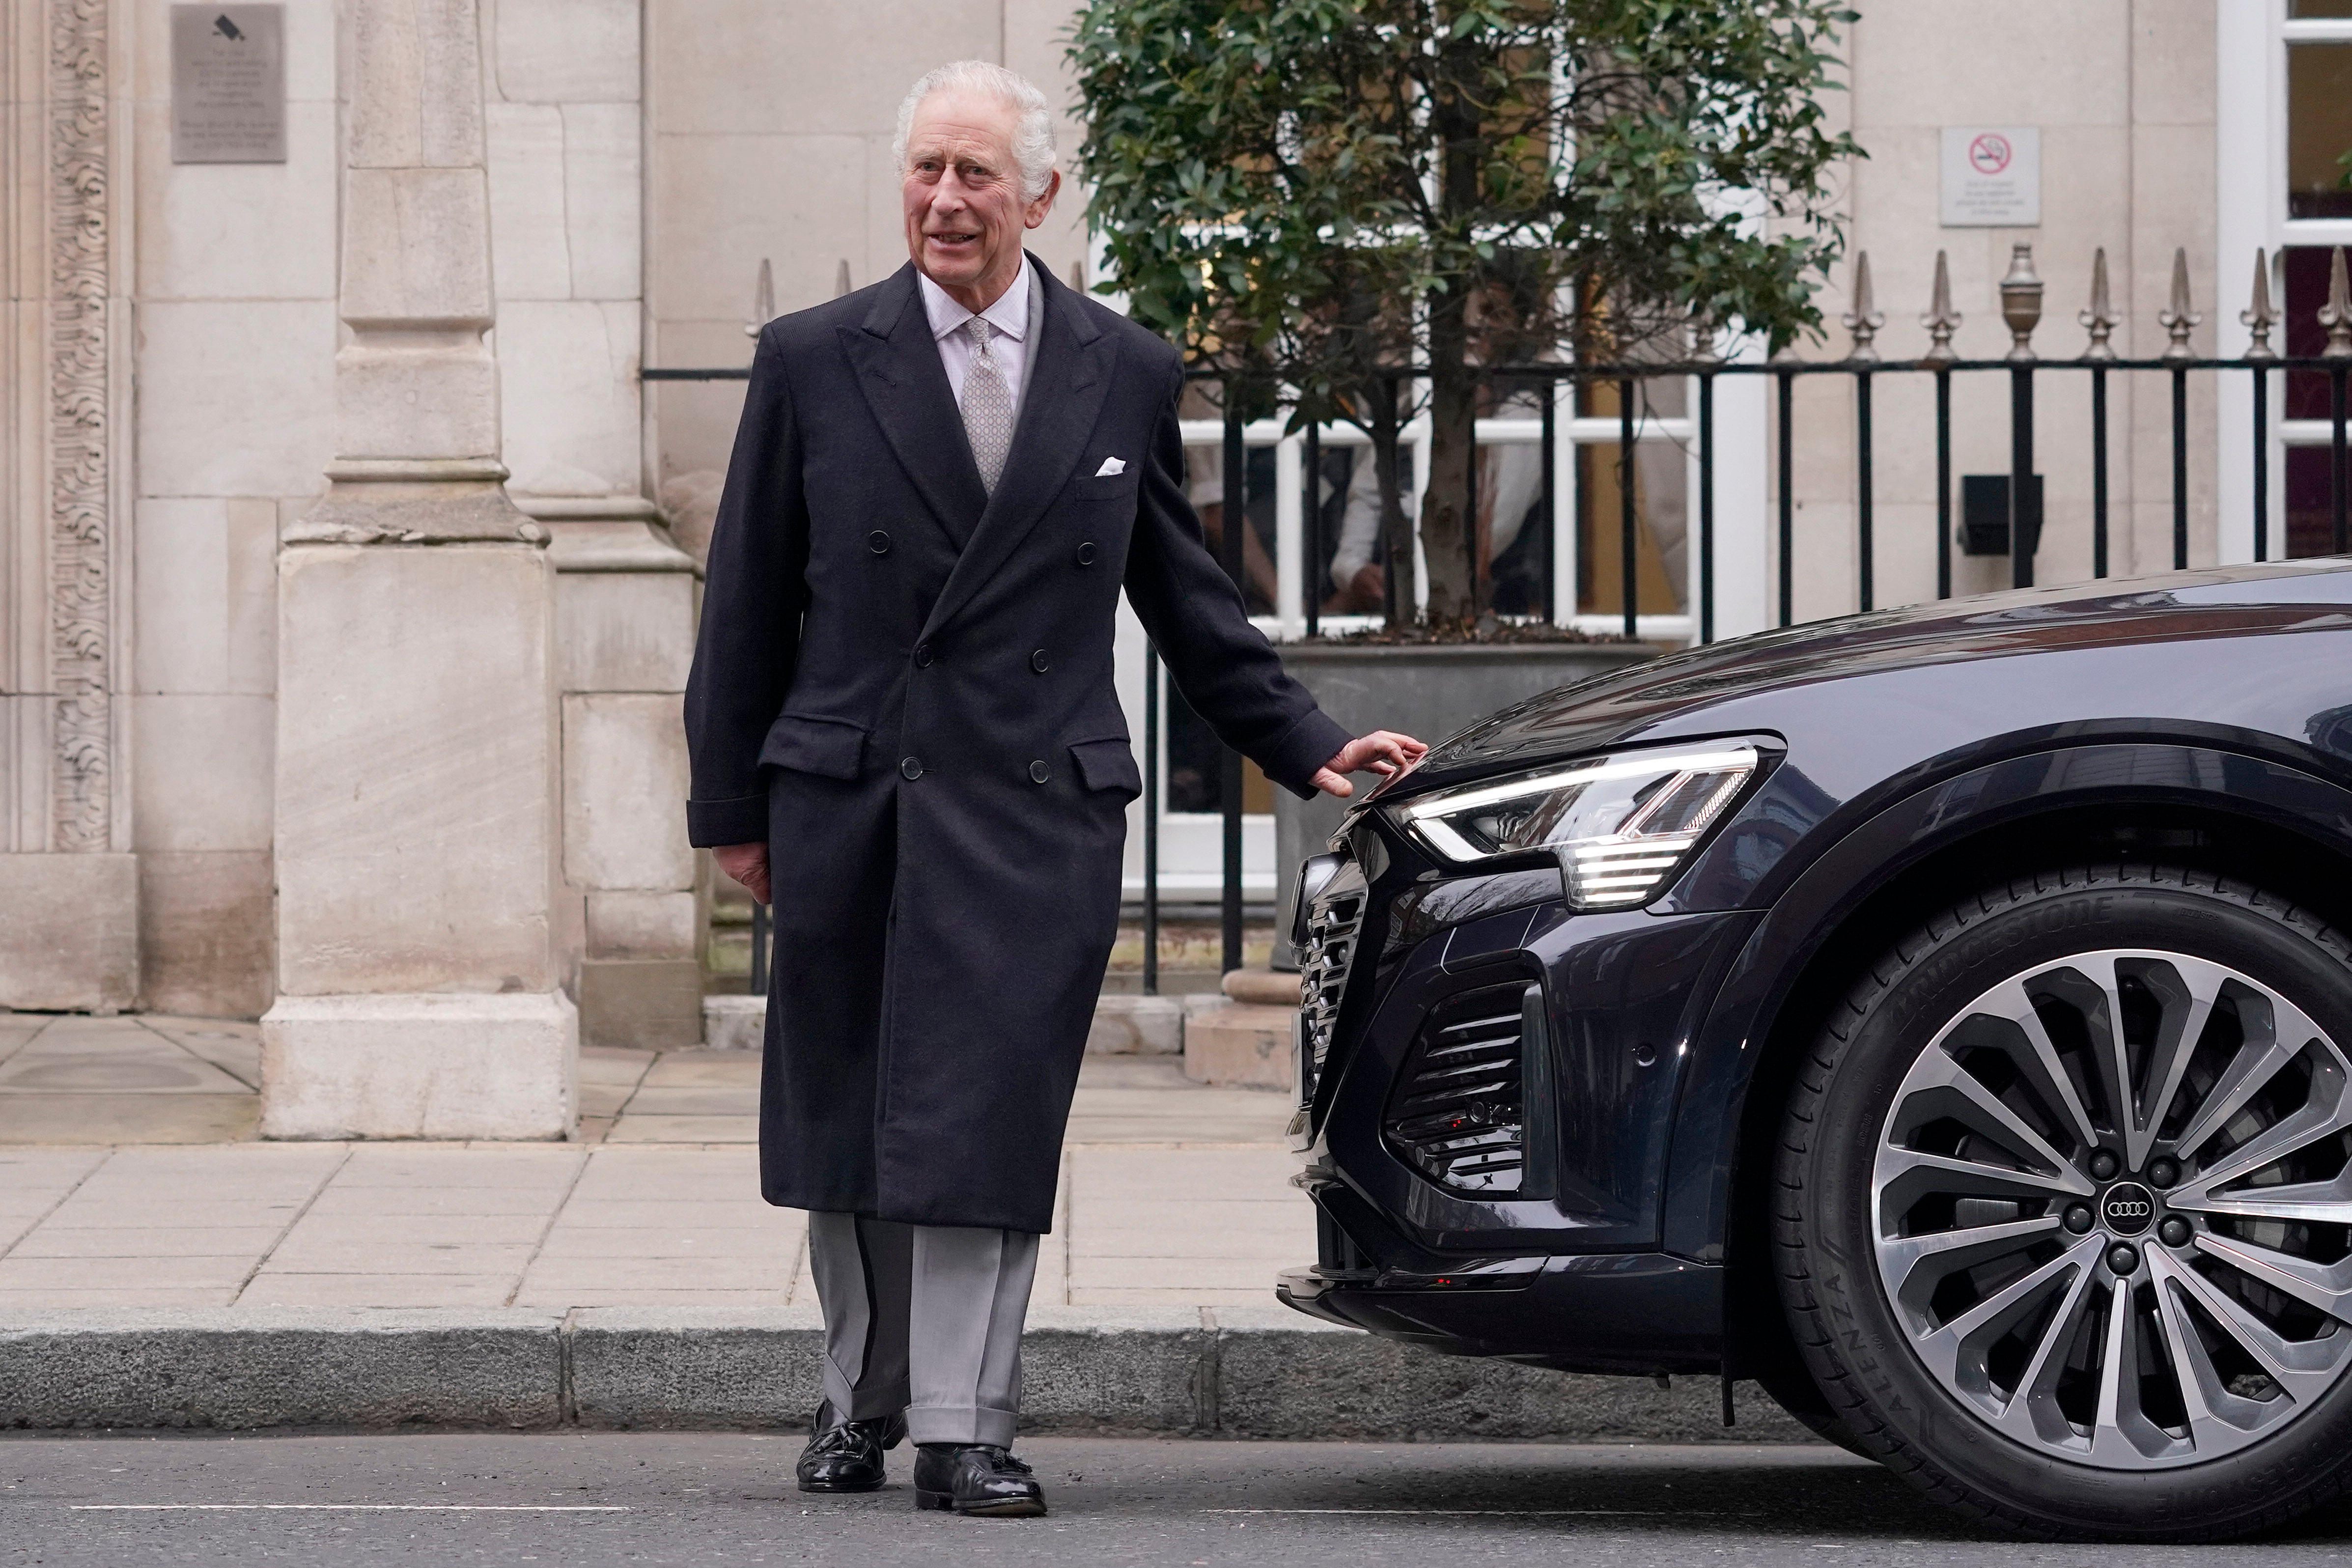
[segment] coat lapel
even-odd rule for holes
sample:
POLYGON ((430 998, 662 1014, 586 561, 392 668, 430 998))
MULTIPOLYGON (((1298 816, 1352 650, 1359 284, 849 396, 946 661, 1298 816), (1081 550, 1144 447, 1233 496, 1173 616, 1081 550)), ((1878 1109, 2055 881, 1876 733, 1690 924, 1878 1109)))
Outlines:
POLYGON ((836 328, 866 399, 897 458, 958 550, 964 550, 989 500, 980 478, 909 263, 877 292, 873 307, 859 325, 836 328))
MULTIPOLYGON (((923 637, 934 637, 1007 561, 1066 485, 1094 428, 1118 355, 1117 343, 1088 321, 1077 300, 1031 256, 1026 264, 1036 268, 1043 286, 1044 321, 1033 325, 1033 365, 1005 468, 928 618, 923 637)), ((956 443, 963 465, 978 479, 966 445, 956 443)))

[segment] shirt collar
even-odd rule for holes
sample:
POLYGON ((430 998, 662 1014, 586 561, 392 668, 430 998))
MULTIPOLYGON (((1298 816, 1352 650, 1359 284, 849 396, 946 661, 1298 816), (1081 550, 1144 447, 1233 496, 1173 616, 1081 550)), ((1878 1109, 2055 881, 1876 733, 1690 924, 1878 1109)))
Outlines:
MULTIPOLYGON (((1026 257, 1021 273, 996 300, 979 314, 1003 335, 1025 342, 1030 289, 1026 257)), ((918 280, 930 328, 936 341, 961 330, 973 314, 918 269, 918 280)))

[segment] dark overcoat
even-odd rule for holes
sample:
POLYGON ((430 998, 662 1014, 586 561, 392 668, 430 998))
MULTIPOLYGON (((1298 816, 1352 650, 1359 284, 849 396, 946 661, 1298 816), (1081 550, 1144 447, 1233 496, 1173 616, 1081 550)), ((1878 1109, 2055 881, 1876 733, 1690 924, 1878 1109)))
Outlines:
POLYGON ((694 844, 769 843, 776 940, 761 1083, 762 1192, 770 1203, 909 1222, 1048 1231, 1066 1114, 1118 915, 1127 809, 1141 784, 1113 677, 1114 614, 1122 586, 1185 698, 1224 740, 1297 794, 1350 738, 1291 679, 1210 552, 1185 495, 1178 354, 1160 339, 1052 279, 1036 260, 1044 308, 1024 345, 1034 358, 1001 482, 984 492, 910 266, 877 285, 770 323, 761 332, 709 555, 699 640, 686 700, 694 844))

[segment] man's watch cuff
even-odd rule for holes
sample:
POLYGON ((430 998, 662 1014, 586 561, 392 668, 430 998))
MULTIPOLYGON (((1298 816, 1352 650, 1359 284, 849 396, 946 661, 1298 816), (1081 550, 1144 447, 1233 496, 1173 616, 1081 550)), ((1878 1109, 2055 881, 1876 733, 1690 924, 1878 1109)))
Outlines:
POLYGON ((767 841, 769 832, 768 798, 765 794, 721 800, 689 800, 687 805, 689 843, 698 848, 767 841))

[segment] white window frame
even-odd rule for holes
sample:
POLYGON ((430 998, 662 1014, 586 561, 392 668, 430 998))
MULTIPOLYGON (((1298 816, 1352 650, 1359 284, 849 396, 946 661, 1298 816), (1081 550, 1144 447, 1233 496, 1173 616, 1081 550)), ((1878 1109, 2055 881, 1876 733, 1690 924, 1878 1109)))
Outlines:
MULTIPOLYGON (((2352 17, 2288 18, 2286 0, 2229 0, 2216 8, 2217 351, 2221 357, 2240 356, 2251 342, 2250 329, 2238 319, 2256 247, 2271 259, 2273 306, 2284 311, 2280 255, 2288 247, 2352 246, 2352 219, 2290 219, 2286 214, 2287 47, 2301 42, 2352 42, 2352 17)), ((2252 419, 2252 378, 2244 373, 2222 372, 2217 397, 2218 558, 2223 564, 2253 561, 2252 419)), ((2283 421, 2284 375, 2263 372, 2269 384, 2269 483, 2264 526, 2273 561, 2285 551, 2284 458, 2287 447, 2328 444, 2327 420, 2283 421)), ((2284 329, 2273 332, 2273 347, 2284 351, 2284 329)))

